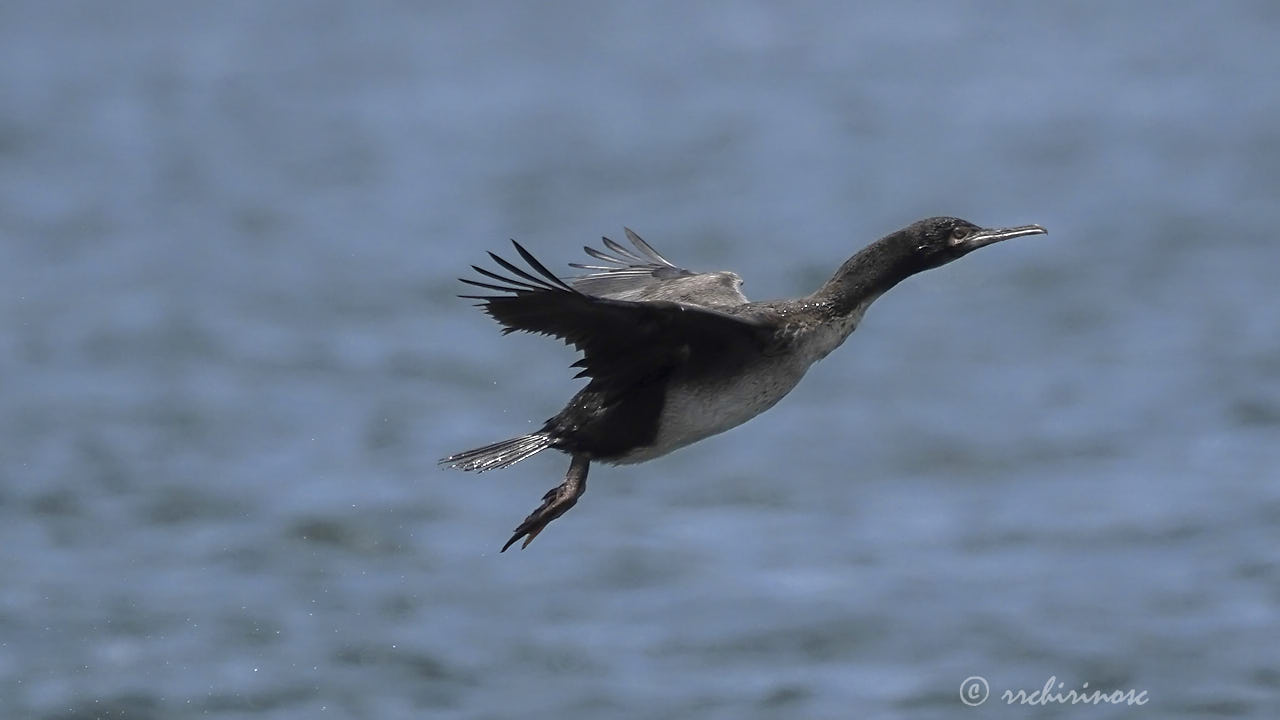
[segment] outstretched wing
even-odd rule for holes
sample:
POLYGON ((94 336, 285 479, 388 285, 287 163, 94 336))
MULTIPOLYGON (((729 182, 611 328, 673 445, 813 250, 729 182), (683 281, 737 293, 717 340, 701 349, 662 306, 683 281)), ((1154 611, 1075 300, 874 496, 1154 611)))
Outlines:
POLYGON ((609 265, 569 263, 571 267, 592 271, 588 274, 572 279, 572 287, 586 294, 613 299, 642 301, 661 300, 713 308, 735 307, 749 302, 740 289, 743 280, 735 273, 727 271, 696 273, 671 263, 629 228, 624 228, 627 237, 635 247, 635 252, 606 237, 601 238, 608 252, 589 247, 583 249, 590 256, 609 265))
POLYGON ((631 301, 586 294, 560 280, 513 239, 514 248, 529 267, 527 271, 493 253, 488 254, 509 276, 472 265, 475 272, 498 283, 461 279, 465 283, 499 294, 461 296, 482 301, 480 307, 504 326, 504 333, 523 331, 555 336, 582 351, 584 357, 572 366, 582 368, 577 377, 592 377, 592 386, 612 397, 678 367, 694 375, 743 363, 765 351, 773 337, 772 326, 754 317, 740 317, 708 308, 671 301, 631 301))

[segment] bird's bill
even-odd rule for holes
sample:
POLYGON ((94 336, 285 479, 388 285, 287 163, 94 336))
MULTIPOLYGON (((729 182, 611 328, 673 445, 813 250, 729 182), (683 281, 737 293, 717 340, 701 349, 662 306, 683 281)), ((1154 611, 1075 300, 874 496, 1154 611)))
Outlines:
POLYGON ((1002 241, 1018 237, 1030 235, 1046 234, 1047 230, 1043 226, 1033 224, 1006 228, 999 228, 981 229, 964 238, 962 245, 966 248, 972 250, 1002 241))

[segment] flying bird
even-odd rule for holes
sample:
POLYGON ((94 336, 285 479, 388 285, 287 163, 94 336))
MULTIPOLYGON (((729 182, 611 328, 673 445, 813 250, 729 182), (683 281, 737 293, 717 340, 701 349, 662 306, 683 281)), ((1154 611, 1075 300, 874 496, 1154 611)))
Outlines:
POLYGON ((442 458, 440 465, 475 472, 509 467, 550 447, 571 457, 565 481, 545 494, 540 505, 518 526, 501 551, 523 538, 525 548, 547 525, 573 507, 585 491, 589 465, 594 461, 615 464, 641 463, 740 425, 770 408, 794 388, 810 367, 845 342, 874 300, 911 275, 949 263, 981 247, 1012 238, 1046 233, 1040 225, 987 229, 955 217, 934 217, 917 221, 866 246, 842 264, 830 280, 806 297, 752 303, 741 291, 742 279, 732 271, 694 272, 670 262, 629 229, 624 229, 633 249, 603 237, 604 249, 583 248, 596 264, 569 264, 587 273, 567 280, 557 277, 519 243, 511 241, 525 268, 489 252, 500 271, 471 266, 484 280, 461 279, 492 294, 459 296, 480 301, 479 306, 502 325, 504 334, 520 331, 557 337, 582 353, 574 365, 589 382, 537 431, 442 458))

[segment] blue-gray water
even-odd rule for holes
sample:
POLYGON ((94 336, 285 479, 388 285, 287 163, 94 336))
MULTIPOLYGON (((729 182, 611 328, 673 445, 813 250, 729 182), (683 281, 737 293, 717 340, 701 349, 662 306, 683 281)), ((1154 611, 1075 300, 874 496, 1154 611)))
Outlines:
POLYGON ((0 7, 0 717, 750 718, 1272 716, 1280 702, 1280 239, 1280 16, 1274 3, 678 3, 31 2, 0 7), (772 411, 736 430, 643 466, 594 469, 585 499, 524 552, 495 551, 568 464, 559 454, 479 477, 436 468, 439 456, 525 431, 556 411, 572 391, 569 350, 543 338, 506 336, 462 299, 455 278, 514 235, 557 269, 624 223, 688 267, 740 271, 754 299, 808 293, 857 247, 918 217, 953 213, 984 224, 1044 223, 1052 234, 999 245, 906 282, 873 307, 860 330, 772 411), (1040 688, 1053 675, 1068 688, 1147 691, 1146 707, 1005 708, 1001 691, 1040 688), (992 698, 978 711, 960 703, 962 680, 987 677, 992 698))

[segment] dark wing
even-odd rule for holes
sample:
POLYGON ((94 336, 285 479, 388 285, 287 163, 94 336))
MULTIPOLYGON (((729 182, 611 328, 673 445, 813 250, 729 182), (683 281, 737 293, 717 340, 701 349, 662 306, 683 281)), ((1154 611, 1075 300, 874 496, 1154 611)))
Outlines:
POLYGON ((589 256, 609 265, 590 265, 570 263, 572 267, 594 272, 572 279, 572 287, 586 294, 621 300, 662 300, 715 308, 735 307, 749 302, 740 289, 743 280, 736 274, 728 271, 696 273, 671 263, 631 230, 624 228, 627 237, 635 247, 633 251, 606 237, 601 238, 608 252, 589 247, 583 247, 589 256))
POLYGON ((668 301, 625 301, 585 294, 560 280, 513 239, 513 246, 532 271, 527 271, 493 253, 488 254, 510 277, 472 265, 475 271, 498 284, 466 279, 462 282, 501 294, 461 296, 482 301, 481 307, 504 326, 504 333, 523 331, 555 336, 582 351, 584 357, 572 366, 583 368, 577 377, 592 377, 591 385, 609 395, 619 394, 678 366, 693 374, 740 364, 764 352, 773 338, 773 326, 759 318, 740 317, 714 310, 668 301))

